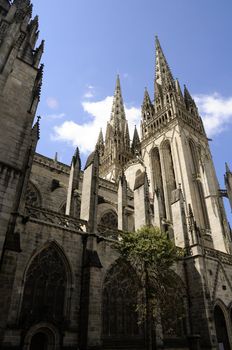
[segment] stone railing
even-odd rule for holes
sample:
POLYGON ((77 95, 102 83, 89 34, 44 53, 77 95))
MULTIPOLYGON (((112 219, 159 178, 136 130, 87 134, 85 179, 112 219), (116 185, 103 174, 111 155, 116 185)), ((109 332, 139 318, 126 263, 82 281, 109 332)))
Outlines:
POLYGON ((87 226, 87 222, 82 220, 73 218, 53 211, 42 208, 30 207, 26 207, 25 212, 25 216, 29 216, 29 220, 34 220, 45 223, 51 225, 60 227, 64 229, 81 232, 87 232, 88 230, 87 226))
POLYGON ((122 231, 112 228, 106 227, 108 226, 98 225, 97 230, 99 235, 100 235, 106 238, 115 240, 119 240, 120 234, 122 231))
POLYGON ((208 248, 204 248, 204 250, 206 257, 209 257, 217 259, 221 262, 227 264, 232 265, 232 256, 223 252, 216 250, 208 248))

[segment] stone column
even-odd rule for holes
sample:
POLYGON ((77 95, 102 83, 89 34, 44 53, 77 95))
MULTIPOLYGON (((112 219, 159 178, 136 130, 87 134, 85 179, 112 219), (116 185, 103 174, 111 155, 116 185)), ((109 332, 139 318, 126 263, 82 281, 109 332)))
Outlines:
POLYGON ((79 154, 79 149, 77 148, 75 153, 72 159, 71 168, 69 179, 69 183, 67 197, 66 209, 65 213, 66 215, 70 215, 76 217, 78 214, 78 210, 77 205, 78 197, 77 199, 78 194, 77 192, 79 185, 79 179, 81 167, 80 155, 79 154))
POLYGON ((134 206, 135 226, 135 230, 139 229, 140 228, 145 225, 149 225, 150 223, 150 212, 149 191, 149 186, 146 172, 145 172, 138 174, 135 179, 134 194, 134 206))
POLYGON ((82 273, 81 296, 81 301, 80 305, 81 309, 80 328, 80 350, 93 349, 101 349, 101 326, 102 322, 101 313, 101 306, 102 308, 101 299, 102 291, 101 286, 102 282, 101 279, 102 269, 102 265, 97 252, 97 238, 91 235, 89 235, 83 238, 83 260, 82 273))
POLYGON ((180 188, 173 191, 172 192, 171 204, 173 223, 173 229, 174 233, 175 245, 182 248, 186 247, 187 244, 188 246, 188 237, 186 217, 184 207, 184 200, 182 192, 180 188))
POLYGON ((97 232, 97 213, 98 193, 98 189, 99 167, 99 155, 96 149, 89 157, 86 163, 84 172, 82 190, 81 210, 80 219, 88 221, 88 230, 90 233, 97 232))
POLYGON ((157 188, 154 193, 154 226, 161 228, 162 225, 161 220, 165 217, 165 213, 163 211, 164 205, 162 204, 162 200, 160 190, 157 188))
POLYGON ((127 206, 127 182, 124 174, 124 172, 120 178, 119 177, 118 194, 118 229, 121 230, 128 230, 128 226, 127 217, 125 211, 125 210, 127 206))

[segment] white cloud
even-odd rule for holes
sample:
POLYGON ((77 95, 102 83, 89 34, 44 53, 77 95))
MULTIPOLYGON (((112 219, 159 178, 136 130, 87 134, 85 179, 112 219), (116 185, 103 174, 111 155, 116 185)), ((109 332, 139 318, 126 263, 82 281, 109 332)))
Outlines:
MULTIPOLYGON (((107 96, 104 100, 95 102, 84 101, 82 104, 84 111, 88 113, 91 117, 91 120, 86 123, 82 124, 78 124, 71 120, 70 121, 66 121, 62 124, 54 127, 54 133, 52 136, 52 140, 60 140, 65 141, 71 143, 74 147, 77 146, 79 147, 81 152, 85 153, 85 154, 90 152, 94 149, 100 129, 102 127, 104 135, 108 119, 109 121, 113 100, 113 96, 107 96)), ((133 107, 129 107, 125 106, 125 110, 129 126, 131 139, 133 135, 134 125, 137 124, 138 126, 140 119, 140 108, 133 107)))
POLYGON ((198 95, 194 96, 195 101, 198 107, 203 120, 207 135, 211 137, 212 136, 220 133, 228 127, 232 122, 232 97, 224 98, 219 93, 215 93, 211 95, 198 95))
POLYGON ((90 85, 88 85, 87 88, 87 90, 84 94, 84 98, 89 99, 89 98, 93 98, 94 96, 95 91, 94 90, 94 86, 90 85))
POLYGON ((59 103, 57 99, 53 97, 48 97, 46 100, 47 105, 50 109, 54 109, 53 110, 58 108, 59 107, 59 103))
MULTIPOLYGON (((83 111, 89 114, 90 117, 87 123, 79 124, 72 120, 66 120, 60 125, 54 127, 54 132, 52 136, 52 140, 59 140, 70 143, 74 146, 79 146, 81 152, 87 154, 93 150, 95 146, 100 129, 102 127, 104 135, 105 133, 107 122, 110 118, 111 111, 113 100, 113 96, 108 96, 104 99, 96 102, 90 101, 83 101, 82 103, 83 111)), ((220 133, 228 127, 232 122, 232 97, 226 98, 223 97, 217 93, 210 95, 195 95, 194 98, 202 116, 207 134, 210 137, 220 133)), ((134 125, 137 125, 138 131, 141 115, 140 108, 125 105, 125 109, 130 131, 130 137, 133 138, 134 125)), ((50 119, 61 119, 65 117, 64 113, 59 114, 51 114, 46 117, 50 119)), ((89 86, 91 91, 93 87, 89 86)))
POLYGON ((64 119, 63 118, 65 117, 65 113, 60 113, 58 114, 50 114, 45 116, 45 118, 52 120, 64 119))
POLYGON ((93 98, 94 96, 93 92, 89 91, 88 91, 84 94, 84 98, 89 99, 89 98, 93 98))

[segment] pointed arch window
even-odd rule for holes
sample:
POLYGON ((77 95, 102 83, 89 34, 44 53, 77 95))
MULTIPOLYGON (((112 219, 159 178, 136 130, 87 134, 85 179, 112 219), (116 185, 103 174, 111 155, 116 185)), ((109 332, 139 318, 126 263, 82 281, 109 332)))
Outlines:
POLYGON ((118 227, 118 218, 116 213, 112 210, 110 210, 101 217, 100 221, 100 225, 115 229, 119 228, 118 227))
POLYGON ((203 186, 201 180, 200 174, 199 159, 199 151, 196 146, 193 140, 189 139, 189 145, 191 156, 191 160, 193 173, 193 177, 195 190, 195 194, 197 202, 199 206, 200 210, 198 210, 198 224, 200 224, 201 228, 206 229, 210 229, 209 219, 206 205, 203 186))
POLYGON ((37 189, 35 185, 30 182, 29 182, 27 187, 25 200, 26 202, 26 206, 39 207, 41 207, 41 196, 38 189, 37 189))
POLYGON ((58 324, 62 324, 64 320, 64 314, 65 298, 67 283, 67 270, 60 253, 56 247, 52 244, 45 248, 38 254, 35 257, 32 261, 26 274, 23 298, 21 312, 21 323, 26 326, 35 323, 43 321, 54 322, 58 324))
POLYGON ((166 205, 167 215, 169 212, 169 219, 172 219, 171 205, 171 201, 172 191, 176 189, 176 182, 172 152, 170 142, 169 140, 165 140, 162 146, 163 151, 164 171, 166 187, 167 199, 167 207, 166 205))
POLYGON ((160 155, 159 150, 157 147, 153 149, 151 155, 152 167, 153 175, 154 191, 158 199, 159 197, 160 199, 161 206, 160 209, 160 214, 162 218, 166 218, 165 200, 164 197, 163 181, 161 168, 160 155))
POLYGON ((126 343, 132 345, 138 345, 139 340, 143 344, 144 337, 143 328, 138 325, 138 316, 136 309, 139 287, 138 281, 134 271, 127 263, 120 259, 108 272, 104 281, 103 294, 103 344, 116 344, 121 345, 126 343))

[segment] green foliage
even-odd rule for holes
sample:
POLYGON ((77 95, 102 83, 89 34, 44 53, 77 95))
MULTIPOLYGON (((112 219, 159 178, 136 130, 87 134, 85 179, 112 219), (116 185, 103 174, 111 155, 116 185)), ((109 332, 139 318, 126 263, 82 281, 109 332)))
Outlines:
POLYGON ((118 248, 122 256, 124 256, 127 260, 131 261, 136 260, 150 267, 160 270, 170 268, 173 264, 179 257, 180 253, 177 249, 172 241, 168 239, 167 235, 158 228, 156 227, 145 226, 135 232, 125 232, 121 234, 121 239, 120 244, 118 248))
POLYGON ((174 271, 173 267, 177 261, 183 256, 183 252, 175 246, 174 242, 169 239, 166 234, 156 227, 145 226, 135 232, 125 232, 121 234, 121 238, 117 248, 120 253, 135 269, 140 279, 144 297, 138 298, 138 302, 137 309, 139 313, 141 322, 145 321, 149 312, 154 320, 162 318, 167 328, 166 332, 172 333, 174 325, 178 320, 182 318, 184 307, 182 298, 183 288, 181 281, 174 271))

